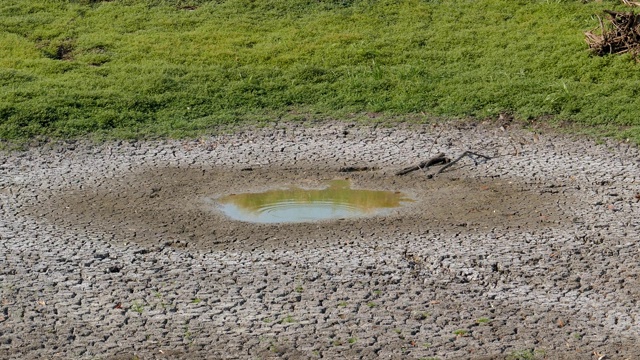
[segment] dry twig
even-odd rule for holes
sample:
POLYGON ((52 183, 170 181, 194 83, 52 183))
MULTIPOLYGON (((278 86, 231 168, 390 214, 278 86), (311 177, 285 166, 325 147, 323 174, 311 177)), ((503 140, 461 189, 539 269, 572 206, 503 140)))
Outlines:
POLYGON ((355 172, 370 171, 377 170, 377 168, 376 167, 362 166, 344 166, 346 167, 342 167, 337 171, 342 172, 355 172))
POLYGON ((640 6, 640 2, 636 2, 627 0, 622 0, 623 4, 627 5, 628 6, 640 6))
POLYGON ((464 157, 466 156, 472 159, 473 160, 475 165, 479 164, 478 163, 478 158, 480 158, 484 159, 484 161, 490 160, 491 158, 487 156, 468 151, 463 152, 460 156, 443 167, 439 169, 439 170, 436 174, 436 175, 441 173, 448 168, 456 163, 464 157))
POLYGON ((432 166, 442 164, 450 163, 450 159, 446 158, 444 153, 440 153, 429 160, 423 161, 418 164, 413 166, 407 167, 395 173, 396 176, 404 175, 413 171, 423 169, 432 166))

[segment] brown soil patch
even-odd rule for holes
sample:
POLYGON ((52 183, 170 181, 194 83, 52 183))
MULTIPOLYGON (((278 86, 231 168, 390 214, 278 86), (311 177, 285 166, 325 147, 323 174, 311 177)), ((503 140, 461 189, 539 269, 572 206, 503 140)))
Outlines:
POLYGON ((321 185, 324 181, 346 177, 337 168, 315 169, 308 167, 284 168, 258 168, 250 171, 225 168, 206 169, 165 167, 148 169, 144 171, 106 180, 99 187, 68 190, 51 197, 48 202, 28 211, 67 226, 91 229, 127 241, 135 241, 145 245, 161 245, 205 249, 252 249, 267 246, 321 246, 330 242, 353 238, 350 234, 364 234, 368 238, 380 238, 401 232, 413 233, 486 231, 496 228, 519 228, 524 231, 535 228, 559 226, 569 222, 569 214, 564 214, 561 208, 570 207, 574 200, 560 191, 537 184, 525 184, 499 178, 454 177, 464 173, 459 171, 429 179, 419 172, 404 176, 394 176, 391 171, 374 171, 349 174, 353 187, 397 191, 402 191, 416 199, 414 203, 387 216, 295 224, 254 224, 230 220, 210 205, 218 197, 232 193, 258 191, 291 185, 312 187, 321 185))

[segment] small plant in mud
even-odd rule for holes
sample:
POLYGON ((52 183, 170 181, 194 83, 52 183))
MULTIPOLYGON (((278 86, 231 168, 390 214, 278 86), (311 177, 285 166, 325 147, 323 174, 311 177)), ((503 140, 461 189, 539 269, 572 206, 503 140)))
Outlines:
POLYGON ((281 322, 284 323, 292 323, 296 322, 295 318, 292 317, 294 316, 289 315, 288 316, 284 318, 281 322))
POLYGON ((459 337, 463 337, 468 335, 469 333, 469 331, 465 329, 457 329, 452 333, 459 337))
POLYGON ((485 317, 482 317, 478 319, 477 318, 476 323, 480 325, 487 324, 491 321, 490 319, 485 317))
POLYGON ((357 342, 357 338, 353 337, 351 338, 349 338, 348 341, 349 344, 353 344, 357 342))
POLYGON ((373 308, 377 306, 378 305, 374 302, 368 302, 367 305, 369 308, 373 308))
POLYGON ((524 350, 517 350, 508 355, 506 359, 509 360, 533 360, 540 359, 545 357, 545 351, 526 349, 524 350))
POLYGON ((349 304, 345 301, 342 301, 338 303, 338 307, 345 307, 349 304))
POLYGON ((184 326, 183 331, 184 329, 183 335, 184 341, 188 342, 187 343, 191 344, 194 342, 193 335, 188 326, 184 326))
POLYGON ((301 293, 305 290, 304 289, 303 287, 299 285, 299 287, 298 285, 295 289, 295 290, 297 293, 301 293))
POLYGON ((200 304, 198 303, 202 302, 202 299, 198 298, 194 298, 191 303, 196 304, 200 304))
POLYGON ((136 312, 140 314, 144 311, 144 307, 142 303, 136 302, 134 302, 131 306, 130 308, 131 310, 136 312))

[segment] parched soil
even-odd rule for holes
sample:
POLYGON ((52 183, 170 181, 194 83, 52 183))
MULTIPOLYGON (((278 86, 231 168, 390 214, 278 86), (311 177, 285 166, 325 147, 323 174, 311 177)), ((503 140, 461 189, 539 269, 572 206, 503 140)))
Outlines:
POLYGON ((498 178, 479 179, 466 176, 457 171, 428 180, 423 175, 399 177, 388 171, 371 171, 349 174, 341 173, 337 167, 315 167, 310 163, 290 168, 269 166, 248 170, 228 168, 203 168, 155 167, 104 182, 99 186, 65 192, 31 208, 32 216, 46 218, 65 227, 84 226, 144 245, 162 245, 172 241, 190 248, 224 250, 249 250, 268 247, 293 249, 298 247, 325 246, 348 238, 353 231, 363 229, 381 236, 392 236, 396 231, 452 233, 464 231, 486 231, 499 227, 517 227, 523 230, 572 224, 570 216, 561 210, 574 206, 573 189, 551 190, 537 184, 516 183, 498 178), (400 191, 410 194, 415 202, 389 216, 294 224, 271 225, 257 224, 230 220, 215 208, 215 199, 223 195, 245 192, 253 192, 292 185, 305 186, 322 186, 323 181, 349 177, 355 187, 400 191))
POLYGON ((614 142, 598 145, 583 139, 495 128, 490 125, 403 126, 393 129, 326 123, 308 127, 291 124, 185 141, 58 144, 0 155, 0 358, 138 358, 285 359, 341 358, 442 359, 564 359, 634 358, 640 353, 638 324, 640 211, 640 155, 637 148, 614 142), (217 198, 226 194, 257 191, 294 185, 312 187, 340 178, 349 178, 354 187, 398 191, 411 195, 416 201, 385 216, 293 224, 254 224, 227 219, 214 205, 217 198), (429 178, 437 169, 420 170, 404 176, 394 176, 396 170, 443 152, 453 158, 467 149, 493 157, 489 161, 476 164, 466 158, 443 173, 429 178), (368 171, 344 173, 338 170, 345 165, 373 167, 368 171))

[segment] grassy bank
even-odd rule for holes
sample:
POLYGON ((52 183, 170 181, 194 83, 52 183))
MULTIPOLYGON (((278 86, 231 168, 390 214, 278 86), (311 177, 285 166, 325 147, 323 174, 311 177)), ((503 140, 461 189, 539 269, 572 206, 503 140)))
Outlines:
POLYGON ((606 132, 640 141, 640 66, 627 56, 590 57, 582 33, 598 24, 594 15, 605 8, 619 8, 618 1, 597 2, 536 0, 262 0, 163 0, 66 1, 2 0, 0 10, 0 138, 21 139, 38 135, 57 136, 76 136, 90 133, 120 136, 171 135, 193 134, 211 127, 253 119, 342 116, 354 113, 375 112, 389 116, 424 113, 432 116, 485 118, 508 112, 523 120, 569 121, 588 131, 606 132))

